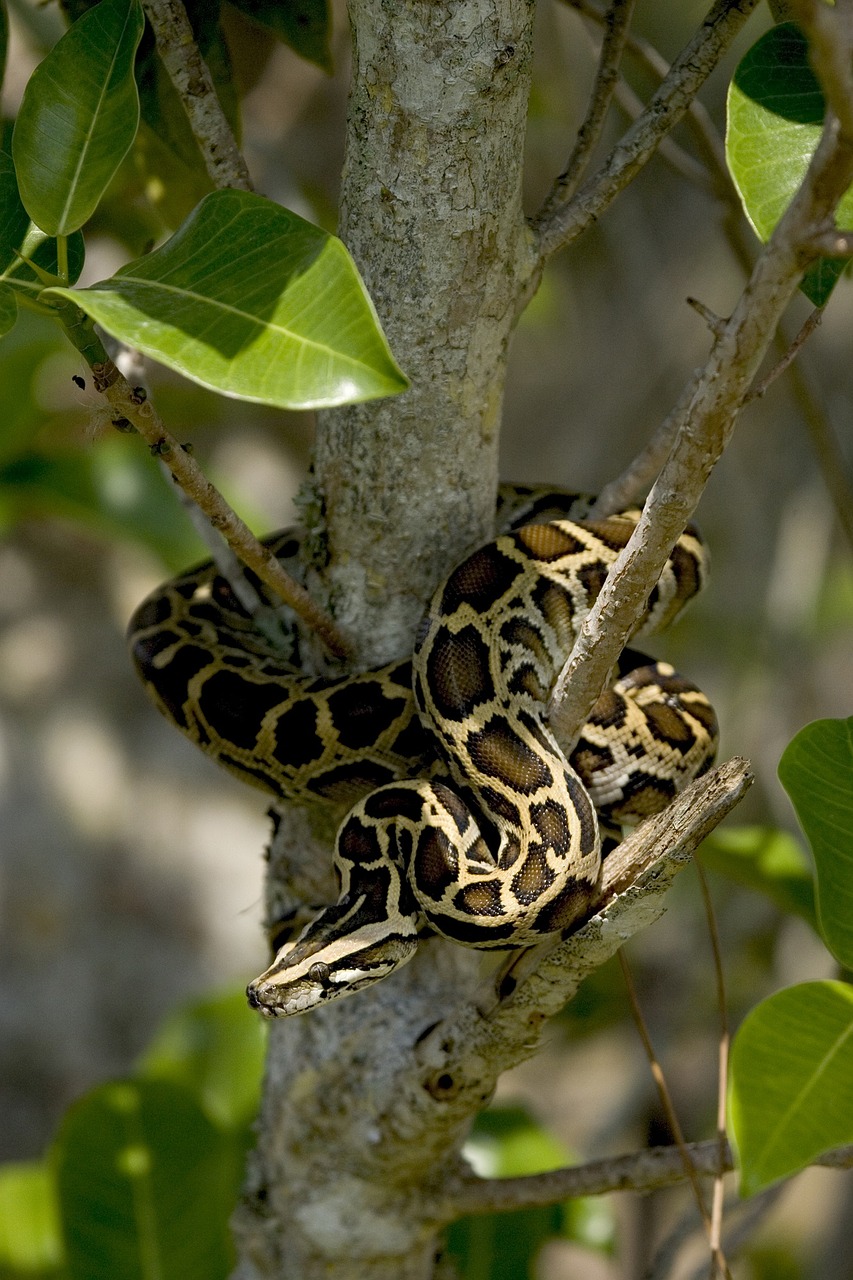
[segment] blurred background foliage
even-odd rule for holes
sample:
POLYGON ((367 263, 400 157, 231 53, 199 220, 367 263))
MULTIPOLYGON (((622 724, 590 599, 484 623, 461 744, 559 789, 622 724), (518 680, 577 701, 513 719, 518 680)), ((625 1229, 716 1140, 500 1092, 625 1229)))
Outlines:
MULTIPOLYGON (((265 949, 259 926, 265 801, 220 773, 155 716, 131 673, 122 633, 131 609, 152 585, 202 553, 168 485, 138 439, 114 432, 91 388, 74 383, 86 372, 50 326, 26 315, 0 350, 0 1160, 38 1156, 71 1099, 133 1065, 175 1002, 253 977, 265 949)), ((792 733, 814 717, 851 714, 852 561, 825 486, 827 467, 853 472, 850 286, 844 281, 795 368, 746 410, 698 513, 715 562, 710 589, 656 649, 709 691, 723 726, 721 753, 750 755, 759 779, 739 813, 708 852, 722 933, 733 1024, 763 995, 789 982, 834 974, 832 961, 814 935, 807 864, 775 770, 792 733), (775 898, 750 888, 742 850, 759 845, 774 868, 775 898), (827 431, 839 449, 827 456, 827 431)), ((502 472, 507 479, 595 491, 630 460, 668 409, 709 346, 708 330, 684 300, 691 294, 722 316, 731 311, 755 245, 717 171, 696 163, 695 139, 683 125, 668 157, 658 157, 580 243, 551 266, 515 340, 506 395, 502 472)), ((484 1121, 476 1141, 508 1173, 669 1139, 625 1002, 618 966, 610 964, 591 978, 552 1029, 545 1052, 503 1081, 500 1101, 527 1109, 484 1121), (512 1162, 510 1137, 532 1127, 535 1155, 512 1162)), ((226 4, 207 48, 238 103, 243 144, 258 190, 332 230, 342 158, 348 52, 344 6, 335 0, 330 42, 317 42, 311 63, 226 4)), ((716 1066, 714 986, 701 902, 695 883, 685 876, 663 922, 631 944, 630 956, 644 1009, 689 1137, 712 1132, 716 1066)), ((172 432, 192 444, 204 468, 258 532, 289 523, 311 449, 311 418, 225 400, 153 367, 143 373, 172 432)), ((159 128, 146 127, 88 231, 84 284, 103 277, 174 227, 208 187, 152 63, 143 86, 159 128)), ((536 79, 530 114, 526 199, 532 212, 567 157, 594 71, 595 39, 567 5, 540 3, 536 79)), ((788 1191, 749 1255, 747 1278, 843 1280, 852 1254, 849 1178, 814 1170, 788 1191)), ((670 1194, 619 1199, 564 1231, 563 1210, 543 1211, 555 1238, 536 1265, 544 1277, 638 1275, 685 1203, 670 1194), (619 1223, 621 1258, 608 1258, 614 1214, 619 1223)), ((4 145, 28 74, 63 27, 57 9, 15 0, 3 101, 4 145)), ((707 8, 695 0, 644 0, 634 29, 671 59, 707 8)), ((760 10, 702 98, 721 131, 727 82, 738 59, 771 19, 760 10)), ((459 1253, 465 1230, 481 1232, 473 1257, 504 1259, 465 1277, 510 1275, 512 1221, 485 1247, 482 1224, 459 1227, 449 1245, 459 1253)), ((649 71, 628 59, 625 72, 637 95, 655 88, 649 71)), ((791 319, 791 337, 810 309, 798 298, 791 319)), ((624 123, 614 117, 606 144, 624 123)))

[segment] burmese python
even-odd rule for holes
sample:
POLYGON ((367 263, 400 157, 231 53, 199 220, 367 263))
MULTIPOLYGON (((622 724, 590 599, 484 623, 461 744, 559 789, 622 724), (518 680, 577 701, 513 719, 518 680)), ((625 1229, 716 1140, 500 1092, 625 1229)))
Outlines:
MULTIPOLYGON (((383 978, 412 956, 425 927, 472 947, 523 947, 564 932, 587 912, 595 896, 601 858, 599 818, 610 830, 662 809, 675 793, 712 764, 717 733, 715 716, 704 695, 667 666, 626 650, 568 762, 544 719, 547 694, 612 563, 632 532, 638 512, 584 522, 590 499, 516 488, 502 496, 504 533, 463 561, 437 590, 420 627, 413 657, 365 673, 327 678, 307 677, 265 641, 210 562, 164 584, 136 610, 128 630, 135 663, 156 704, 197 746, 244 780, 283 798, 356 802, 338 830, 335 857, 341 888, 339 901, 319 913, 249 988, 250 1002, 268 1015, 295 1014, 383 978)), ((653 632, 666 626, 704 583, 707 556, 695 530, 688 526, 667 563, 638 632, 653 632)), ((279 559, 294 560, 299 542, 289 531, 268 539, 279 559)))

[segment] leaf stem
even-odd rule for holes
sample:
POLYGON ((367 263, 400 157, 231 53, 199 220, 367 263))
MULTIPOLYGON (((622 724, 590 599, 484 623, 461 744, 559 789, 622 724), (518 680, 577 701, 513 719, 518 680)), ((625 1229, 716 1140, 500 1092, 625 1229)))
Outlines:
POLYGON ((261 543, 205 476, 195 459, 167 430, 147 395, 138 388, 132 388, 108 355, 89 317, 72 304, 64 303, 55 308, 66 334, 91 368, 96 389, 107 399, 117 418, 126 419, 146 441, 150 449, 166 466, 183 491, 194 501, 224 538, 239 560, 250 569, 316 633, 334 656, 343 658, 349 654, 349 646, 330 616, 318 606, 306 590, 287 573, 270 550, 261 543))

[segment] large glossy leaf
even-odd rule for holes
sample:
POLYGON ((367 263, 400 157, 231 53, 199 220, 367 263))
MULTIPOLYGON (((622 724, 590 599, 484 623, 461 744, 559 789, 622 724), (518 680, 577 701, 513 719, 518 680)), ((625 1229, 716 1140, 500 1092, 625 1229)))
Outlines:
POLYGON ((818 922, 823 939, 838 960, 848 968, 853 968, 853 720, 849 719, 829 719, 813 722, 798 733, 785 750, 779 764, 779 777, 790 797, 812 849, 816 865, 818 922))
POLYGON ((224 1127, 234 1130, 254 1119, 259 1104, 266 1040, 264 1023, 248 1008, 244 991, 199 1001, 177 1011, 168 1018, 148 1048, 140 1064, 140 1071, 149 1078, 169 1079, 182 1084, 196 1094, 206 1113, 224 1127))
POLYGON ((730 1112, 739 1157, 742 1191, 748 1195, 801 1169, 822 1152, 853 1141, 853 987, 841 982, 822 981, 788 988, 763 1001, 745 1018, 732 1045, 730 1112))
POLYGON ((0 1165, 0 1276, 32 1280, 51 1280, 61 1274, 62 1249, 52 1170, 43 1162, 28 1161, 0 1165))
POLYGON ((139 118, 138 96, 133 76, 133 60, 144 24, 139 0, 103 0, 77 20, 39 65, 27 85, 15 125, 12 148, 23 203, 33 221, 51 236, 67 235, 81 227, 91 215, 133 141, 139 118))
POLYGON ((784 911, 802 916, 817 930, 813 880, 807 855, 793 835, 774 828, 758 826, 719 827, 703 844, 699 852, 704 866, 768 897, 784 911))
POLYGON ((63 1122, 53 1152, 68 1271, 73 1280, 226 1280, 232 1262, 226 1219, 232 1207, 229 1163, 224 1176, 223 1154, 230 1158, 228 1143, 185 1089, 165 1081, 142 1080, 109 1084, 95 1090, 70 1109, 63 1122))
POLYGON ((329 40, 331 24, 328 0, 231 0, 233 6, 260 24, 267 28, 304 58, 316 64, 327 71, 331 71, 331 58, 329 50, 329 40))
POLYGON ((158 250, 125 266, 113 277, 85 290, 51 290, 72 300, 114 336, 200 383, 228 395, 294 409, 315 408, 388 396, 404 389, 408 383, 392 358, 369 297, 351 259, 341 241, 272 202, 250 193, 228 190, 207 195, 181 229, 158 250))
MULTIPOLYGON (((766 242, 802 180, 820 136, 825 109, 823 94, 808 61, 808 47, 804 35, 793 23, 784 23, 767 32, 751 47, 737 68, 729 89, 726 149, 729 168, 747 216, 760 238, 766 242)), ((812 266, 800 286, 814 304, 823 306, 846 263, 825 258, 812 266)), ((844 196, 836 215, 839 227, 853 229, 853 188, 844 196)))

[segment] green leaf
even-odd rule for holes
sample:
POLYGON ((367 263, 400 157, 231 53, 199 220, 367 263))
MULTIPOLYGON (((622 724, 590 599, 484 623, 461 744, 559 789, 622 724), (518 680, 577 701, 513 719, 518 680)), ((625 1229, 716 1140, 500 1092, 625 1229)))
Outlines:
POLYGON ((85 1097, 67 1112, 53 1150, 69 1277, 76 1280, 226 1280, 232 1261, 226 1219, 232 1208, 230 1150, 224 1138, 186 1090, 167 1081, 143 1080, 106 1084, 85 1097))
POLYGON ((0 1166, 0 1276, 26 1277, 30 1280, 48 1280, 62 1273, 62 1248, 53 1174, 47 1163, 33 1161, 11 1163, 0 1166))
MULTIPOLYGON (((738 66, 729 89, 726 146, 728 165, 748 218, 762 241, 767 240, 801 183, 818 142, 825 111, 824 96, 809 64, 807 40, 793 23, 784 23, 770 30, 751 47, 738 66)), ((800 286, 816 307, 824 305, 846 262, 824 259, 812 265, 800 286)), ((835 220, 840 228, 853 228, 853 187, 839 204, 835 220)))
POLYGON ((125 266, 110 279, 84 290, 56 289, 47 292, 70 299, 114 336, 200 383, 221 393, 292 409, 316 408, 377 398, 397 393, 409 385, 392 357, 362 280, 341 241, 270 201, 250 193, 228 190, 207 195, 180 230, 158 250, 125 266))
POLYGON ((746 887, 766 895, 783 911, 800 915, 818 931, 812 874, 807 856, 793 836, 781 830, 760 826, 719 827, 701 846, 700 857, 703 865, 746 887))
POLYGON ((853 721, 853 717, 845 720, 826 719, 814 722, 800 731, 784 751, 779 764, 779 777, 795 808, 799 821, 809 840, 815 860, 817 884, 817 913, 820 932, 828 948, 843 965, 853 969, 853 721))
POLYGON ((332 66, 329 45, 331 23, 328 0, 230 0, 233 6, 252 19, 269 30, 301 56, 330 73, 332 66))
MULTIPOLYGON (((12 289, 3 288, 3 294, 10 300, 4 304, 11 316, 11 324, 0 331, 4 333, 11 328, 17 314, 14 291, 36 299, 44 287, 36 272, 25 262, 21 262, 21 254, 51 276, 58 276, 58 245, 56 239, 48 237, 31 222, 20 198, 13 160, 7 153, 0 151, 0 272, 12 289)), ((81 272, 85 255, 83 238, 81 232, 75 232, 66 241, 68 282, 73 284, 81 272)))
POLYGON ((803 1168, 822 1152, 853 1141, 853 987, 841 982, 821 981, 790 987, 761 1002, 744 1020, 732 1045, 730 1109, 733 1132, 739 1155, 742 1193, 750 1194, 803 1168))
POLYGON ((87 222, 133 141, 139 118, 138 96, 133 76, 134 55, 143 29, 143 18, 139 0, 104 0, 78 20, 40 63, 27 85, 15 125, 12 148, 23 203, 33 221, 51 236, 67 235, 87 222))
MULTIPOLYGON (((534 1280, 536 1255, 547 1240, 555 1237, 570 1238, 598 1251, 612 1244, 613 1220, 608 1206, 589 1197, 560 1204, 503 1213, 463 1217, 446 1231, 446 1243, 461 1280, 534 1280)), ((482 1176, 499 1178, 544 1172, 570 1163, 570 1153, 523 1108, 497 1106, 479 1114, 465 1149, 467 1157, 482 1176)))
POLYGON ((125 437, 114 435, 103 440, 85 454, 64 448, 51 454, 29 449, 0 465, 0 492, 9 522, 28 517, 61 517, 74 520, 107 537, 119 537, 147 545, 160 556, 168 568, 176 570, 199 555, 202 549, 180 508, 176 506, 158 469, 125 437))
POLYGON ((139 1065, 140 1073, 149 1078, 168 1079, 181 1084, 196 1094, 207 1115, 225 1128, 235 1129, 248 1123, 255 1117, 259 1104, 266 1042, 265 1025, 248 1007, 244 993, 240 991, 195 1002, 177 1011, 168 1018, 146 1051, 139 1065))

